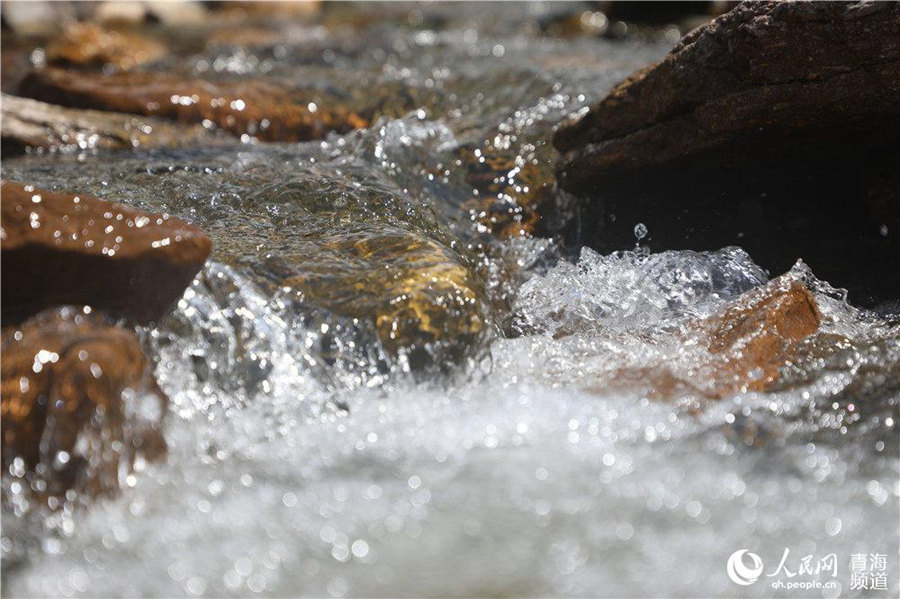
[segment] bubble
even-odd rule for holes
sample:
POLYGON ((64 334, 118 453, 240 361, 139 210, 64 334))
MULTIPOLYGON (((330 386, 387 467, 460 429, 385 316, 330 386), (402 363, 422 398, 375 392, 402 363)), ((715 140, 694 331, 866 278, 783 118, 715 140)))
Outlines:
POLYGON ((641 241, 646 237, 648 233, 648 229, 644 223, 638 223, 634 228, 634 234, 639 243, 641 241))

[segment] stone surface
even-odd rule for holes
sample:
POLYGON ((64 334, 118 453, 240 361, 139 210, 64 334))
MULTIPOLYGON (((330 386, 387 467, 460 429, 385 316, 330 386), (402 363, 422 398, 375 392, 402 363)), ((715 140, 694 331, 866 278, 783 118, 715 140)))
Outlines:
POLYGON ((67 304, 85 304, 106 309, 141 322, 159 319, 180 295, 204 263, 211 249, 211 242, 203 232, 182 220, 163 215, 151 214, 89 196, 45 191, 5 180, 0 185, 2 200, 2 283, 3 293, 2 316, 5 325, 20 320, 49 306, 67 304))
POLYGON ((299 312, 314 312, 323 309, 339 317, 358 321, 361 328, 371 329, 386 353, 393 358, 403 356, 413 370, 448 368, 482 349, 481 342, 490 330, 490 313, 485 291, 462 242, 438 222, 433 211, 388 191, 350 185, 322 172, 320 177, 299 177, 292 181, 264 186, 244 203, 248 210, 257 205, 278 216, 264 239, 228 233, 235 240, 222 242, 220 250, 243 258, 242 262, 297 304, 299 312))
POLYGON ((264 141, 301 141, 322 138, 330 131, 342 133, 367 126, 367 120, 342 106, 320 106, 302 93, 262 81, 227 81, 219 82, 182 78, 171 74, 150 72, 126 72, 109 75, 71 72, 53 68, 32 71, 20 84, 21 95, 47 102, 75 108, 96 109, 167 118, 189 123, 205 123, 217 126, 236 135, 249 135, 264 141))
POLYGON ((152 460, 164 455, 166 446, 160 430, 168 401, 153 379, 151 367, 133 332, 109 324, 104 318, 74 307, 47 310, 20 325, 3 327, 2 336, 2 461, 4 470, 29 481, 30 487, 52 497, 71 489, 90 496, 113 493, 125 484, 124 477, 131 472, 137 459, 152 460))
POLYGON ((88 150, 109 150, 141 148, 204 146, 234 141, 231 136, 207 130, 199 125, 177 125, 161 119, 117 113, 66 108, 34 100, 4 94, 0 100, 0 128, 3 156, 9 156, 23 153, 31 149, 55 152, 78 152, 88 150))
POLYGON ((606 253, 631 246, 635 224, 644 223, 651 232, 645 242, 654 252, 669 249, 709 250, 738 244, 769 272, 784 272, 801 257, 820 278, 849 289, 853 303, 870 307, 900 297, 900 279, 883 274, 900 270, 894 176, 900 167, 900 5, 893 3, 788 2, 747 2, 687 35, 663 61, 631 76, 576 123, 561 125, 553 142, 565 155, 557 176, 560 187, 584 199, 575 241, 606 253))
POLYGON ((166 54, 166 48, 160 43, 131 32, 121 32, 105 29, 95 24, 75 22, 69 25, 60 36, 53 39, 46 47, 46 59, 49 64, 82 67, 102 67, 109 65, 121 70, 126 70, 141 64, 158 59, 166 54))
POLYGON ((790 360, 792 352, 799 343, 817 331, 822 319, 814 297, 800 282, 783 277, 775 280, 766 286, 746 293, 720 314, 703 323, 702 328, 708 336, 708 349, 715 358, 714 363, 717 395, 735 390, 763 391, 778 380, 779 370, 790 360))
POLYGON ((788 274, 742 295, 716 314, 703 320, 688 322, 684 332, 684 362, 674 370, 664 363, 618 369, 613 377, 592 386, 603 393, 611 387, 626 390, 643 389, 647 396, 655 400, 696 399, 717 400, 737 393, 771 391, 780 381, 781 370, 795 360, 809 359, 802 344, 819 330, 821 315, 813 294, 800 282, 788 274), (690 371, 694 374, 689 379, 674 372, 690 371))
POLYGON ((742 153, 774 143, 802 146, 869 136, 897 139, 897 132, 885 128, 900 121, 900 6, 890 3, 748 2, 688 34, 662 62, 631 75, 577 123, 560 128, 553 143, 568 155, 561 183, 571 189, 595 182, 605 174, 658 165, 689 155, 722 149, 742 153))

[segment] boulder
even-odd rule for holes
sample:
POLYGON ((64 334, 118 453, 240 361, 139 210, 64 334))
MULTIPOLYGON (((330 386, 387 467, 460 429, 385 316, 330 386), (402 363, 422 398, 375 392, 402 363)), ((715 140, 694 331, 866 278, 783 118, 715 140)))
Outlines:
POLYGON ((634 226, 641 221, 650 229, 646 243, 655 251, 672 248, 711 249, 739 244, 761 265, 774 272, 786 270, 801 256, 821 278, 850 289, 855 302, 871 305, 900 296, 900 280, 879 274, 900 269, 896 209, 878 173, 894 173, 900 166, 900 6, 895 3, 786 2, 747 2, 688 34, 662 62, 635 73, 589 110, 580 121, 559 126, 553 143, 565 156, 558 173, 559 186, 585 198, 580 241, 605 252, 632 245, 634 226))
POLYGON ((664 60, 627 78, 578 122, 558 130, 554 142, 557 148, 569 154, 563 172, 564 184, 570 187, 592 182, 605 174, 658 165, 688 155, 738 144, 732 151, 747 152, 746 141, 764 145, 755 150, 771 150, 766 143, 811 145, 817 141, 833 142, 846 136, 889 136, 896 140, 898 133, 879 129, 900 119, 900 7, 893 3, 748 2, 686 35, 664 60))
POLYGON ((166 48, 162 44, 132 32, 120 32, 113 30, 107 30, 95 24, 75 22, 69 25, 60 36, 53 39, 46 48, 46 59, 49 64, 80 67, 99 68, 109 65, 121 70, 126 70, 141 64, 158 59, 166 54, 166 48))
POLYGON ((5 471, 29 482, 25 485, 47 496, 56 496, 72 490, 91 496, 113 493, 126 484, 125 477, 133 470, 137 460, 151 461, 164 455, 166 446, 161 431, 168 400, 158 387, 152 375, 152 369, 133 332, 113 325, 88 308, 63 307, 46 311, 17 326, 4 326, 2 333, 2 463, 5 471))
POLYGON ((241 80, 215 82, 156 72, 124 72, 107 75, 96 73, 79 73, 53 68, 34 70, 23 79, 19 90, 21 95, 46 102, 74 108, 102 110, 159 117, 209 126, 217 126, 236 135, 248 135, 264 141, 302 141, 321 138, 331 131, 342 133, 367 126, 368 120, 339 105, 332 106, 316 104, 312 97, 268 82, 241 80))
POLYGON ((211 242, 203 232, 182 220, 165 215, 152 214, 90 196, 46 191, 4 180, 0 185, 2 200, 2 226, 0 230, 3 292, 2 317, 4 324, 17 322, 50 306, 69 304, 84 304, 108 310, 144 323, 160 318, 178 298, 204 263, 211 250, 211 242))
POLYGON ((2 137, 2 152, 6 157, 27 152, 31 149, 54 152, 78 152, 88 150, 111 150, 141 148, 208 146, 235 140, 229 135, 210 131, 199 125, 182 125, 150 117, 140 117, 128 114, 66 108, 30 99, 4 95, 0 103, 0 133, 2 137))

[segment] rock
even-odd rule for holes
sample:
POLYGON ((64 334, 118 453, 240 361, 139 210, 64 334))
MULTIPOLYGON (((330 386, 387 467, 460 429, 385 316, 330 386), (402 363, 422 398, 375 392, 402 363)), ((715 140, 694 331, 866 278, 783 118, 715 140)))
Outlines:
POLYGON ((591 387, 603 390, 612 387, 625 390, 641 389, 652 399, 669 400, 689 397, 712 400, 750 391, 763 392, 772 390, 780 381, 781 370, 795 359, 803 358, 802 344, 819 330, 821 316, 815 298, 800 281, 788 274, 743 294, 716 314, 706 319, 688 323, 684 335, 684 353, 677 368, 673 369, 666 363, 654 364, 642 367, 628 367, 615 370, 613 375, 591 387), (689 378, 680 373, 692 372, 689 378))
POLYGON ((126 72, 109 75, 77 73, 51 68, 32 71, 19 86, 21 95, 52 103, 75 108, 95 109, 167 118, 189 123, 200 123, 217 126, 236 135, 249 135, 264 141, 302 141, 321 138, 331 131, 342 133, 367 126, 368 122, 357 114, 340 106, 320 106, 298 92, 265 82, 244 80, 227 82, 217 82, 182 78, 171 74, 151 72, 126 72))
POLYGON ((892 217, 884 202, 865 197, 862 189, 877 189, 866 181, 867 166, 875 156, 897 156, 900 145, 900 7, 895 3, 747 2, 687 35, 664 60, 629 77, 576 123, 560 126, 553 143, 566 155, 558 176, 561 188, 586 196, 584 243, 606 252, 632 244, 632 227, 643 221, 651 230, 650 247, 655 251, 671 248, 712 249, 737 243, 769 270, 783 271, 801 256, 820 277, 850 288, 856 300, 865 304, 900 296, 900 281, 876 273, 900 269, 897 239, 880 235, 880 224, 892 217))
POLYGON ((214 2, 212 8, 229 16, 233 15, 243 20, 264 18, 269 19, 303 19, 316 14, 323 8, 320 0, 298 0, 289 2, 273 1, 260 1, 230 0, 222 2, 214 2))
POLYGON ((2 7, 2 15, 3 23, 17 35, 26 36, 38 36, 51 35, 58 32, 62 23, 73 18, 75 9, 74 3, 66 2, 54 2, 43 0, 34 0, 26 2, 5 2, 2 7))
POLYGON ((121 70, 127 70, 141 64, 158 59, 166 54, 166 49, 162 44, 132 32, 127 33, 104 29, 96 24, 75 22, 69 25, 61 35, 50 42, 46 49, 46 59, 49 64, 65 66, 88 67, 101 67, 109 65, 121 70))
POLYGON ((718 315, 703 323, 702 328, 708 336, 708 349, 715 358, 714 362, 717 396, 737 390, 764 391, 778 380, 779 371, 788 361, 799 343, 817 331, 822 319, 814 297, 799 281, 782 277, 761 288, 750 291, 718 315))
POLYGON ((880 128, 900 117, 900 8, 890 3, 871 9, 840 3, 778 2, 747 2, 686 36, 661 63, 630 76, 576 124, 560 129, 553 143, 561 150, 572 153, 564 172, 569 187, 594 180, 606 173, 657 165, 687 155, 748 141, 810 144, 814 140, 834 140, 846 134, 881 135, 880 128))
POLYGON ((428 208, 365 186, 358 188, 322 173, 319 177, 304 177, 263 187, 244 203, 249 211, 260 205, 278 216, 261 247, 260 240, 235 236, 234 243, 224 242, 224 251, 233 255, 254 256, 262 246, 265 254, 246 265, 281 289, 300 312, 311 313, 324 310, 340 318, 325 326, 324 332, 340 319, 359 321, 361 328, 371 328, 378 337, 368 342, 380 345, 391 360, 402 360, 415 371, 449 368, 479 351, 481 342, 490 330, 490 315, 486 293, 461 242, 444 228, 428 208))
POLYGON ((178 298, 204 263, 211 249, 211 242, 199 228, 172 217, 147 213, 90 196, 51 192, 4 180, 0 185, 2 196, 2 252, 2 317, 4 324, 16 322, 53 305, 84 304, 106 309, 144 323, 160 318, 178 298))
POLYGON ((133 471, 136 461, 158 459, 164 455, 166 446, 161 431, 168 400, 158 387, 152 375, 152 369, 133 332, 112 325, 96 313, 70 307, 45 311, 18 326, 4 326, 2 334, 2 464, 5 472, 26 480, 26 485, 43 495, 58 496, 71 489, 89 496, 113 493, 125 484, 125 476, 133 471))
POLYGON ((29 99, 4 95, 0 101, 0 132, 2 136, 2 153, 7 157, 25 152, 32 148, 46 151, 73 152, 89 150, 111 150, 141 148, 208 146, 235 140, 231 136, 210 131, 199 125, 176 125, 164 120, 118 113, 66 108, 29 99))
POLYGON ((540 215, 552 201, 555 189, 552 173, 548 167, 549 163, 531 155, 520 156, 508 151, 498 150, 488 143, 474 149, 471 145, 460 146, 456 153, 460 161, 467 166, 466 182, 479 194, 463 206, 470 211, 472 218, 488 231, 501 237, 529 236, 538 232, 541 221, 540 215))

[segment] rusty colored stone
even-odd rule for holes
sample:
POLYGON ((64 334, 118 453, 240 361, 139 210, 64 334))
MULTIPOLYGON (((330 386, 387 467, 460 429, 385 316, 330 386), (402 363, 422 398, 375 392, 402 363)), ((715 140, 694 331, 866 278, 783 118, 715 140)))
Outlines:
POLYGON ((133 332, 113 325, 94 313, 71 306, 43 312, 20 325, 4 327, 2 334, 2 459, 4 471, 24 477, 35 476, 47 485, 41 489, 48 495, 57 495, 72 489, 90 496, 113 493, 124 484, 123 476, 131 471, 136 459, 153 460, 165 455, 165 443, 160 431, 168 400, 154 381, 151 367, 133 332), (15 460, 21 460, 15 468, 11 468, 15 460))
POLYGON ((189 123, 213 124, 236 135, 249 135, 264 141, 302 141, 321 138, 331 131, 344 133, 369 125, 367 120, 343 106, 319 105, 303 94, 274 84, 258 81, 213 82, 200 79, 188 79, 165 73, 151 72, 126 72, 109 75, 71 72, 59 69, 49 68, 31 72, 21 83, 20 93, 27 97, 74 108, 94 109, 161 117, 189 123))
POLYGON ((120 70, 128 70, 138 65, 158 59, 166 54, 166 49, 162 44, 132 32, 121 32, 105 29, 95 24, 75 22, 67 26, 62 35, 54 39, 46 48, 46 58, 48 63, 54 65, 99 68, 110 64, 120 70))
POLYGON ((715 376, 719 395, 735 390, 764 391, 778 379, 779 371, 790 359, 791 354, 799 343, 817 331, 821 321, 819 309, 811 293, 798 281, 780 277, 766 286, 747 293, 720 314, 703 323, 702 327, 708 334, 708 348, 714 359, 715 376))
POLYGON ((160 318, 177 299, 203 265, 211 249, 211 241, 201 230, 177 218, 144 212, 89 196, 46 191, 4 180, 0 185, 2 204, 2 226, 0 230, 3 292, 2 317, 5 324, 18 321, 51 306, 69 304, 85 304, 109 310, 144 323, 160 318))
POLYGON ((781 369, 800 356, 798 350, 804 341, 818 331, 821 317, 816 301, 809 290, 797 280, 785 276, 774 280, 765 286, 749 291, 712 317, 687 324, 685 340, 692 346, 704 347, 706 351, 698 354, 688 353, 688 359, 675 370, 663 363, 636 368, 620 368, 610 377, 588 388, 594 390, 618 389, 634 391, 639 389, 654 401, 690 397, 709 400, 717 400, 733 394, 750 391, 765 392, 771 390, 779 381, 781 369), (692 373, 689 378, 680 373, 685 369, 692 373))

